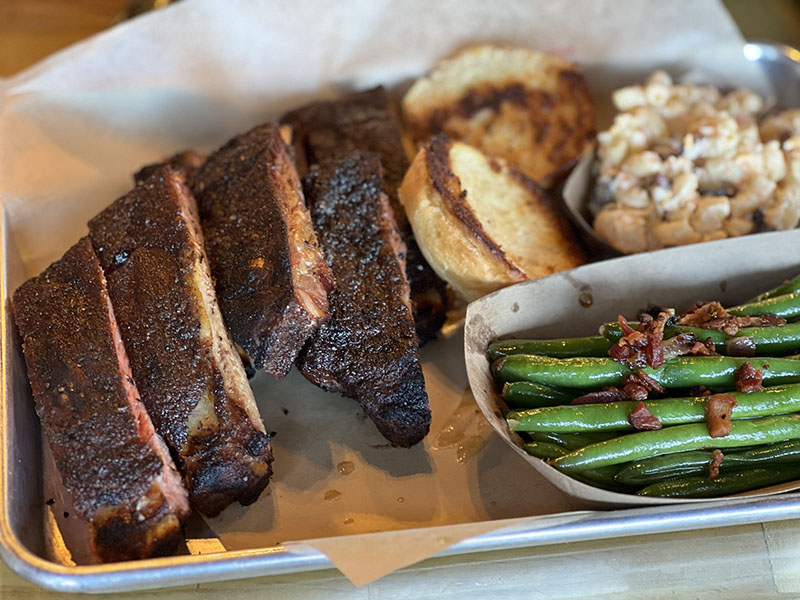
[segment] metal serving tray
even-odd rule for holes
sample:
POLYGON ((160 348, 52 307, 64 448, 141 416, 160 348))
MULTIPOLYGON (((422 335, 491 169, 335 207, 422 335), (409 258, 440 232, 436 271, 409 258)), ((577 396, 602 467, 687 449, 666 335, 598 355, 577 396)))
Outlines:
MULTIPOLYGON (((180 556, 106 565, 67 567, 46 559, 41 463, 41 436, 30 393, 15 327, 9 315, 9 295, 25 278, 23 267, 9 232, 8 220, 3 209, 0 213, 0 301, 4 307, 0 314, 0 390, 0 557, 17 574, 42 587, 58 591, 98 593, 130 591, 182 585, 204 581, 215 581, 335 568, 326 555, 312 548, 289 543, 252 549, 180 556)), ((498 528, 490 533, 466 538, 436 555, 442 556, 694 529, 712 528, 797 518, 800 513, 800 493, 790 493, 776 496, 644 508, 552 513, 529 518, 494 521, 498 528)), ((756 46, 751 44, 747 56, 755 61, 780 63, 781 72, 794 78, 798 72, 797 55, 780 48, 776 50, 768 44, 756 46)), ((448 526, 449 531, 468 528, 470 524, 448 526)))

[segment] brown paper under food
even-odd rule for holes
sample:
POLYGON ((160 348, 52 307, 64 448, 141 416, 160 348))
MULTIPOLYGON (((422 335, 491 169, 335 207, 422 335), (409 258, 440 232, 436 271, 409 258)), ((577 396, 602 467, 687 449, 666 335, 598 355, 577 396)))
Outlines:
MULTIPOLYGON (((504 338, 542 338, 596 335, 600 324, 614 320, 621 314, 630 317, 651 306, 664 306, 684 310, 699 300, 719 300, 725 305, 736 304, 778 284, 800 272, 800 230, 761 234, 634 255, 597 263, 500 290, 469 305, 465 330, 465 353, 469 382, 479 407, 496 432, 540 475, 569 495, 582 500, 620 505, 645 505, 696 502, 704 500, 651 498, 606 491, 579 482, 523 451, 521 437, 509 430, 499 408, 496 386, 490 372, 485 352, 490 342, 504 338)), ((790 482, 737 496, 758 496, 799 489, 800 482, 790 482)))

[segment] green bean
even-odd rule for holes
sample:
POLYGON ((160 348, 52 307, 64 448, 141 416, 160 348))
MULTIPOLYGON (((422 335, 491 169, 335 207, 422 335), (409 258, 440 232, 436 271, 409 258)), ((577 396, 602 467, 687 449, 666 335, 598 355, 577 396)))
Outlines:
POLYGON ((607 356, 608 351, 613 344, 603 336, 535 340, 531 339, 521 339, 503 340, 492 343, 487 350, 491 361, 510 354, 533 354, 563 358, 581 356, 607 356))
MULTIPOLYGON (((679 325, 669 325, 664 328, 664 338, 667 339, 679 334, 687 333, 694 334, 701 341, 711 338, 712 342, 717 346, 723 347, 729 336, 722 331, 713 329, 704 329, 699 327, 679 325)), ((618 322, 609 322, 604 324, 600 328, 600 334, 610 341, 617 343, 624 335, 618 322)), ((631 321, 627 323, 634 329, 640 324, 636 321, 631 321)))
MULTIPOLYGON (((609 358, 598 358, 580 357, 560 359, 530 355, 507 355, 491 365, 494 376, 505 381, 516 381, 527 380, 547 385, 583 389, 622 385, 625 376, 632 374, 631 369, 609 358)), ((763 369, 763 383, 767 385, 800 382, 800 361, 790 359, 757 357, 753 358, 716 356, 681 356, 667 360, 660 369, 644 368, 644 372, 666 388, 702 386, 735 388, 734 374, 747 361, 757 369, 763 369)))
POLYGON ((538 441, 557 444, 565 448, 570 451, 579 449, 589 445, 615 437, 616 434, 607 432, 560 433, 550 431, 532 432, 531 437, 534 441, 538 441))
MULTIPOLYGON (((707 473, 712 459, 712 452, 699 450, 662 455, 631 462, 620 470, 615 477, 617 481, 630 485, 646 485, 667 478, 707 473)), ((727 460, 728 456, 726 453, 723 463, 727 460)))
MULTIPOLYGON (((616 477, 620 482, 631 485, 644 485, 667 478, 707 472, 712 458, 712 452, 699 450, 664 455, 632 462, 620 470, 616 477)), ((726 452, 720 467, 721 472, 749 467, 750 468, 765 464, 785 464, 800 463, 800 440, 790 440, 790 441, 744 449, 733 452, 726 452)))
POLYGON ((791 440, 773 445, 758 446, 753 448, 732 453, 726 453, 722 465, 726 468, 749 466, 755 465, 767 462, 771 464, 779 464, 800 462, 800 440, 791 440))
POLYGON ((509 406, 516 407, 526 407, 531 408, 545 406, 551 406, 570 403, 575 398, 584 392, 563 389, 525 381, 504 383, 502 397, 509 406))
MULTIPOLYGON (((505 416, 512 431, 539 431, 572 432, 634 429, 627 418, 637 405, 636 401, 619 401, 607 403, 553 406, 511 411, 505 416)), ((762 392, 731 392, 738 405, 733 409, 732 418, 746 418, 800 412, 800 384, 764 388, 762 392)), ((665 426, 706 421, 707 397, 668 398, 644 401, 643 405, 665 426)))
POLYGON ((777 296, 755 302, 748 303, 733 307, 727 309, 730 314, 741 316, 754 316, 768 314, 790 319, 800 316, 800 292, 795 292, 777 296))
POLYGON ((800 275, 797 275, 778 286, 759 295, 748 301, 748 303, 758 302, 767 299, 777 296, 783 295, 800 291, 800 275))
POLYGON ((533 441, 523 444, 523 448, 528 454, 541 459, 552 459, 557 458, 566 454, 569 452, 566 448, 553 443, 537 441, 533 441))
POLYGON ((769 468, 758 468, 743 470, 722 474, 714 480, 699 476, 672 479, 652 484, 638 491, 637 494, 643 496, 674 497, 703 498, 725 496, 787 482, 800 477, 800 465, 780 465, 769 468))
MULTIPOLYGON (((676 325, 664 327, 664 339, 683 333, 689 333, 695 335, 701 342, 709 339, 713 342, 717 351, 724 354, 728 353, 728 344, 737 338, 749 337, 753 340, 755 347, 755 354, 763 356, 788 352, 800 348, 800 323, 792 323, 777 327, 754 327, 742 328, 733 336, 729 336, 722 331, 705 329, 698 327, 676 325)), ((601 331, 606 338, 615 342, 624 336, 618 323, 606 323, 601 327, 601 331)), ((629 324, 635 328, 639 323, 633 322, 629 324)))
POLYGON ((553 460, 551 464, 567 472, 573 472, 642 459, 658 455, 699 449, 728 448, 775 443, 781 441, 800 438, 800 415, 794 414, 756 419, 732 420, 730 434, 724 437, 713 438, 709 435, 707 423, 699 423, 667 427, 659 430, 639 432, 614 438, 582 448, 560 458, 553 460))

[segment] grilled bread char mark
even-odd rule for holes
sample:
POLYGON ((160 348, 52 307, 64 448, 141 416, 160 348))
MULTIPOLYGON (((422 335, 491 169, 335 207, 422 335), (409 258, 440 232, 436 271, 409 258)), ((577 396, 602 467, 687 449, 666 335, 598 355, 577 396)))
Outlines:
POLYGON ((379 158, 375 154, 355 153, 339 159, 329 160, 313 168, 304 181, 305 192, 314 225, 327 259, 337 280, 337 287, 330 295, 331 316, 311 339, 298 360, 298 367, 306 378, 328 391, 335 391, 357 400, 382 433, 393 445, 408 447, 420 441, 428 432, 431 416, 420 363, 403 257, 404 249, 388 199, 382 190, 379 158))
POLYGON ((433 134, 441 133, 475 147, 488 155, 502 158, 539 184, 549 187, 559 182, 592 146, 595 136, 594 110, 587 84, 575 65, 560 57, 529 49, 482 44, 464 49, 452 57, 441 60, 427 76, 417 80, 404 97, 402 103, 403 114, 416 143, 424 145, 433 134))
POLYGON ((262 368, 279 377, 287 373, 306 340, 328 315, 327 293, 334 287, 331 272, 322 255, 305 204, 297 172, 277 127, 267 123, 233 139, 209 157, 196 176, 194 185, 212 273, 214 277, 221 310, 234 340, 251 358, 255 367, 262 368))
POLYGON ((171 554, 183 539, 181 523, 189 513, 188 497, 162 439, 156 434, 135 385, 108 296, 105 279, 88 237, 82 239, 39 276, 25 282, 13 296, 14 316, 23 340, 23 348, 37 412, 65 488, 72 496, 77 517, 88 523, 90 550, 95 560, 108 562, 171 554))
POLYGON ((379 153, 383 169, 383 187, 389 198, 401 236, 407 248, 406 272, 410 285, 418 338, 422 344, 432 338, 444 323, 446 306, 445 284, 429 266, 418 247, 397 195, 397 190, 410 164, 403 147, 401 129, 394 108, 382 86, 373 89, 353 94, 339 100, 313 103, 286 114, 281 121, 292 126, 293 142, 301 177, 307 172, 307 166, 357 150, 379 153))
POLYGON ((271 473, 272 452, 240 359, 225 329, 216 301, 199 228, 194 218, 193 199, 180 173, 166 166, 89 221, 90 236, 108 278, 110 294, 140 393, 155 425, 177 456, 193 506, 211 517, 236 500, 245 505, 255 501, 267 484, 271 473))

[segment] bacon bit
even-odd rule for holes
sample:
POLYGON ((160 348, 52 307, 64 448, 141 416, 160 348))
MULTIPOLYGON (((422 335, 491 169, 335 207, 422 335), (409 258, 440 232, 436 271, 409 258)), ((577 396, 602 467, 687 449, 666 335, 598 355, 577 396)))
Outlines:
POLYGON ((655 380, 644 372, 639 372, 626 376, 623 381, 623 385, 627 385, 633 383, 637 384, 643 387, 649 392, 655 392, 661 394, 665 394, 665 389, 655 380))
POLYGON ((623 391, 624 395, 630 400, 639 401, 646 400, 648 397, 648 390, 643 386, 639 384, 634 382, 630 382, 624 386, 623 391))
POLYGON ((763 373, 761 369, 756 370, 747 360, 737 371, 735 375, 735 382, 737 391, 748 393, 758 391, 763 391, 762 379, 763 373))
POLYGON ((634 333, 634 329, 629 326, 627 319, 622 315, 618 315, 618 322, 622 331, 625 336, 629 336, 630 334, 634 333))
POLYGON ((709 480, 714 481, 719 475, 720 467, 724 459, 724 455, 721 450, 717 449, 712 452, 712 457, 711 461, 709 465, 709 480))
POLYGON ((694 344, 691 349, 690 354, 697 356, 711 356, 718 355, 716 348, 711 338, 707 338, 703 343, 699 341, 694 344))
POLYGON ((632 329, 625 318, 620 315, 617 320, 624 335, 609 351, 609 355, 615 360, 633 369, 649 366, 656 369, 662 366, 664 361, 664 354, 662 345, 664 328, 671 315, 667 312, 661 311, 655 319, 647 313, 641 315, 640 322, 636 330, 632 329))
POLYGON ((732 411, 738 404, 735 398, 729 394, 722 393, 712 395, 708 398, 706 406, 706 418, 710 437, 714 438, 725 437, 731 433, 731 419, 732 411))
POLYGON ((570 404, 573 405, 598 404, 619 401, 624 401, 629 399, 627 395, 620 389, 614 387, 610 387, 602 390, 588 393, 573 399, 570 404))
POLYGON ((633 411, 628 416, 628 420, 635 429, 640 430, 657 430, 662 428, 662 424, 647 408, 641 401, 639 401, 633 411))
POLYGON ((678 324, 690 326, 702 326, 707 323, 730 315, 721 304, 715 301, 705 303, 699 302, 693 307, 684 313, 678 320, 678 324))
POLYGON ((741 328, 750 327, 759 327, 780 326, 786 323, 785 319, 771 315, 738 317, 730 314, 719 302, 714 301, 706 303, 699 303, 678 319, 679 324, 699 327, 705 329, 714 329, 722 331, 731 336, 735 336, 741 328))

